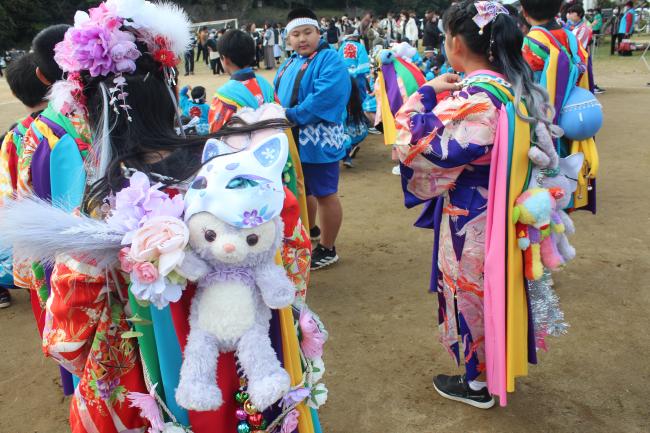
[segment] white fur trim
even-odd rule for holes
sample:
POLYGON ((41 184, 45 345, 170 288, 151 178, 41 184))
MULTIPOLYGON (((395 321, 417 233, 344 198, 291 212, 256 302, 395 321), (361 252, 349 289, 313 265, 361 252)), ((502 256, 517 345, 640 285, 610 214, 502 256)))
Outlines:
POLYGON ((286 27, 286 32, 288 35, 291 31, 300 26, 307 25, 311 25, 319 29, 319 23, 315 19, 304 17, 300 17, 302 18, 297 18, 289 22, 286 27))

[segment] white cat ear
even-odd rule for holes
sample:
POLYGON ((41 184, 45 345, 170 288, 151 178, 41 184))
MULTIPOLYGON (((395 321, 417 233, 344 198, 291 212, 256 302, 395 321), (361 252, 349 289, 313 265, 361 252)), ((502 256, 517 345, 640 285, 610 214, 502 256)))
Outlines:
POLYGON ((202 159, 202 164, 216 157, 221 156, 227 154, 233 153, 237 150, 229 146, 228 144, 221 140, 213 138, 207 140, 203 150, 202 159))
POLYGON ((568 156, 568 157, 560 159, 560 171, 566 175, 568 175, 572 178, 576 178, 582 167, 584 162, 584 154, 578 151, 577 153, 568 156))
POLYGON ((286 163, 288 155, 288 140, 285 133, 279 133, 267 138, 264 142, 257 146, 253 153, 254 157, 261 166, 267 169, 274 170, 278 170, 282 171, 286 163))

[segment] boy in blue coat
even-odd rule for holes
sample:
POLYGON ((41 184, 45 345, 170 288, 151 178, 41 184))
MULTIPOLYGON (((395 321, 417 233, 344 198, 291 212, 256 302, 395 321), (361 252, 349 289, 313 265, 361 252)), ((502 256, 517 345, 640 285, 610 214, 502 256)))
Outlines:
POLYGON ((309 8, 297 8, 288 14, 287 32, 290 45, 295 49, 294 54, 281 66, 274 82, 278 99, 285 108, 288 120, 295 124, 294 133, 299 150, 306 186, 311 238, 320 241, 312 253, 312 269, 316 270, 337 262, 339 258, 336 252, 335 243, 342 221, 342 208, 337 194, 339 177, 339 161, 345 156, 343 116, 350 95, 351 87, 347 69, 338 56, 321 37, 317 17, 309 8), (316 213, 319 213, 320 229, 316 224, 316 213))
POLYGON ((206 101, 206 89, 202 86, 197 86, 193 88, 189 85, 184 87, 179 91, 180 103, 180 108, 183 116, 191 119, 198 118, 198 124, 195 125, 195 129, 198 135, 207 135, 209 131, 208 114, 211 106, 206 101))

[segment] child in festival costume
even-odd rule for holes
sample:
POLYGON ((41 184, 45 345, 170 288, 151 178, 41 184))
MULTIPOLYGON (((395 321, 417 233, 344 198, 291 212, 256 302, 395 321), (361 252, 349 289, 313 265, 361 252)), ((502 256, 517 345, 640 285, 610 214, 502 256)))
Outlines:
POLYGON ((179 104, 182 115, 190 120, 191 123, 195 119, 197 119, 194 127, 198 135, 207 135, 209 131, 208 115, 210 106, 206 102, 206 89, 202 86, 197 86, 193 88, 189 85, 183 87, 179 92, 180 99, 179 104))
MULTIPOLYGON (((555 110, 555 124, 557 124, 563 107, 572 90, 577 86, 591 91, 594 87, 589 54, 572 33, 557 23, 555 18, 562 4, 562 0, 522 0, 523 16, 533 26, 524 39, 523 54, 534 73, 536 81, 548 90, 551 103, 555 110)), ((576 209, 583 208, 596 212, 596 202, 595 179, 599 163, 597 149, 593 138, 581 141, 573 141, 563 138, 559 140, 560 156, 564 157, 581 151, 585 156, 584 166, 579 178, 579 186, 575 193, 571 207, 576 209)))
POLYGON ((569 6, 566 10, 566 22, 565 27, 574 34, 585 50, 589 51, 593 36, 593 32, 587 21, 584 19, 585 11, 581 4, 576 3, 569 6))
MULTIPOLYGON (((52 105, 85 114, 95 138, 92 151, 79 175, 81 184, 91 183, 78 195, 73 185, 57 205, 66 210, 81 207, 81 212, 101 218, 118 209, 137 212, 123 222, 128 226, 142 217, 142 212, 151 217, 168 208, 177 208, 178 200, 168 198, 181 192, 201 165, 200 158, 205 139, 178 137, 175 131, 178 121, 175 93, 175 66, 187 43, 189 22, 184 12, 173 5, 109 0, 86 13, 78 12, 75 17, 75 25, 56 48, 56 57, 67 74, 67 79, 54 84, 52 105), (105 40, 113 41, 112 51, 89 51, 85 40, 101 31, 105 40), (132 194, 113 196, 129 183, 132 194)), ((219 411, 199 412, 183 410, 174 399, 184 347, 188 333, 187 320, 193 289, 188 288, 179 300, 161 309, 138 302, 126 284, 127 276, 94 261, 85 260, 71 251, 79 251, 79 241, 85 242, 83 236, 75 235, 68 239, 72 249, 57 252, 50 283, 52 290, 47 306, 47 317, 43 340, 44 351, 81 378, 71 405, 70 422, 72 432, 143 431, 151 425, 151 432, 188 432, 190 424, 194 433, 237 430, 243 408, 236 407, 247 402, 227 398, 219 411)), ((303 375, 292 310, 275 312, 271 328, 276 348, 292 380, 292 385, 300 385, 303 375)), ((288 426, 299 425, 301 433, 312 433, 319 428, 317 416, 302 401, 312 395, 300 388, 289 406, 300 403, 288 422, 288 426)), ((218 370, 222 395, 229 396, 240 389, 234 354, 223 354, 218 370)), ((273 119, 260 125, 245 125, 234 131, 239 137, 262 128, 287 127, 286 120, 273 119)), ((246 406, 258 422, 263 418, 252 407, 246 406)), ((32 218, 32 228, 48 230, 32 218)), ((307 322, 301 329, 306 336, 307 322)))
POLYGON ((360 93, 356 85, 353 84, 349 102, 344 116, 345 134, 345 145, 347 152, 343 162, 344 166, 351 168, 354 166, 352 160, 358 152, 360 144, 368 136, 368 121, 364 113, 360 97, 360 93))
POLYGON ((465 80, 454 74, 445 74, 429 82, 412 95, 396 116, 398 135, 396 148, 401 162, 402 183, 407 207, 428 203, 416 226, 435 229, 431 290, 438 293, 441 340, 458 363, 463 357, 465 373, 461 375, 436 375, 433 386, 443 397, 484 409, 494 406, 493 394, 499 396, 501 405, 506 405, 506 391, 514 391, 514 377, 527 374, 527 362, 534 362, 535 346, 530 345, 525 283, 521 252, 518 248, 512 217, 515 199, 527 187, 532 131, 544 131, 550 144, 551 107, 545 90, 534 83, 532 72, 520 54, 523 36, 505 8, 497 2, 464 0, 451 6, 444 16, 445 48, 451 68, 465 74, 465 80), (453 90, 452 96, 437 102, 437 95, 453 90))
MULTIPOLYGON (((13 197, 17 188, 18 176, 18 159, 22 153, 24 136, 33 121, 47 105, 45 98, 48 87, 39 80, 35 72, 37 67, 35 62, 33 53, 29 53, 11 62, 7 71, 7 82, 13 95, 22 103, 29 114, 25 117, 20 119, 11 127, 4 137, 0 151, 0 204, 7 198, 13 197)), ((0 308, 5 308, 11 305, 11 297, 7 288, 14 287, 13 268, 13 257, 8 254, 0 261, 0 308)))
POLYGON ((350 83, 346 69, 335 51, 320 37, 319 24, 313 11, 299 7, 288 14, 287 32, 289 41, 295 52, 280 68, 275 80, 275 87, 279 100, 286 109, 287 118, 296 125, 294 136, 298 145, 305 179, 309 213, 310 234, 313 240, 321 239, 313 252, 311 270, 335 264, 339 258, 336 252, 335 243, 342 221, 342 209, 338 196, 339 162, 345 155, 342 117, 350 95, 350 83), (320 229, 316 224, 317 211, 320 219, 320 229))
POLYGON ((345 36, 342 44, 338 51, 340 57, 357 87, 361 100, 365 100, 367 92, 366 88, 367 84, 367 76, 370 71, 370 63, 367 50, 363 44, 359 42, 360 38, 358 32, 345 36))
POLYGON ((253 72, 252 66, 255 61, 255 46, 252 37, 248 34, 239 30, 228 30, 218 41, 218 48, 225 71, 232 77, 226 84, 218 89, 213 98, 210 108, 209 114, 210 132, 216 132, 222 128, 240 108, 245 107, 256 108, 265 103, 275 102, 274 90, 267 80, 253 72))

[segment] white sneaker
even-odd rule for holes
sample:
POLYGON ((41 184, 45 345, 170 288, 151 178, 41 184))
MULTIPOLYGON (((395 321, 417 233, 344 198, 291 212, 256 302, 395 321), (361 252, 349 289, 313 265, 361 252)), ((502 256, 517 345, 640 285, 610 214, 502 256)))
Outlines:
POLYGON ((393 175, 400 176, 401 174, 400 165, 395 165, 397 166, 393 167, 392 172, 393 175))

